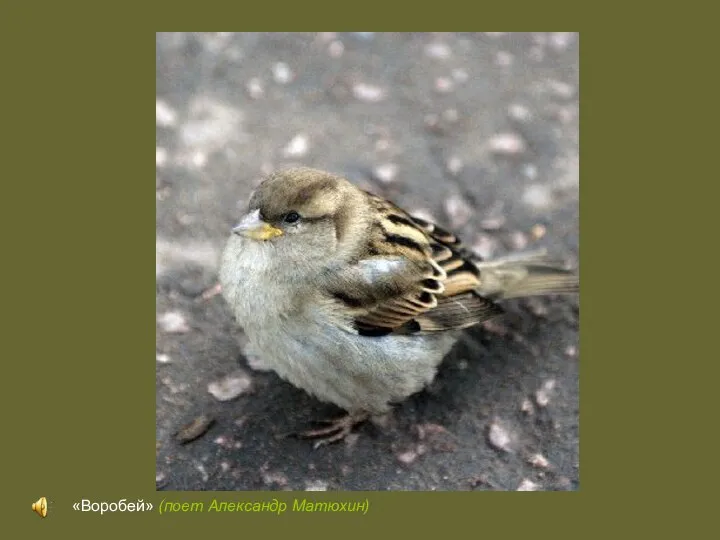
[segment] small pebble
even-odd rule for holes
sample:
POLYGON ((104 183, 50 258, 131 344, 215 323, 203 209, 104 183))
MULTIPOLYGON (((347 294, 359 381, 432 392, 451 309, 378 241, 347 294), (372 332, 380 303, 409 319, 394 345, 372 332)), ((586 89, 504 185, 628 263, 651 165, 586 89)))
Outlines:
POLYGON ((526 188, 522 196, 523 203, 535 208, 540 209, 549 207, 552 203, 552 194, 550 188, 546 185, 537 183, 531 185, 526 188))
POLYGON ((386 139, 378 139, 375 143, 375 151, 379 152, 383 152, 388 150, 390 147, 390 143, 391 142, 386 139))
POLYGON ((287 486, 289 482, 287 478, 284 474, 280 473, 272 472, 267 472, 262 475, 264 483, 269 486, 274 484, 282 487, 287 486))
POLYGON ((495 487, 486 474, 481 474, 474 477, 469 480, 470 487, 475 488, 480 485, 484 485, 492 487, 495 487))
POLYGON ((424 124, 429 128, 436 128, 439 122, 439 115, 438 115, 434 113, 429 113, 424 116, 424 124))
POLYGON ((227 47, 229 40, 232 36, 232 33, 228 32, 206 32, 198 34, 198 38, 206 49, 213 54, 217 54, 227 47))
POLYGON ((547 469, 549 466, 549 462, 541 453, 537 453, 529 457, 528 462, 529 464, 537 468, 543 469, 547 469))
POLYGON ((279 84, 287 84, 291 82, 294 78, 294 74, 290 67, 286 63, 282 62, 278 62, 273 65, 272 71, 274 80, 279 84))
POLYGON ((196 465, 196 471, 197 469, 199 473, 200 472, 202 479, 203 482, 207 482, 209 478, 209 475, 204 465, 200 463, 199 463, 197 464, 196 465))
POLYGON ((464 164, 461 158, 457 156, 451 156, 448 160, 446 166, 448 171, 454 176, 456 176, 462 171, 464 164))
POLYGON ((473 211, 469 204, 461 197, 457 195, 453 195, 446 199, 444 207, 447 214, 451 222, 451 226, 456 229, 465 225, 469 220, 472 215, 473 211))
POLYGON ((533 46, 528 52, 528 56, 532 61, 536 62, 540 62, 544 60, 545 54, 544 48, 541 46, 533 46))
POLYGON ((539 484, 537 484, 527 479, 523 479, 517 489, 517 491, 536 491, 540 489, 540 488, 539 484))
POLYGON ((243 138, 248 135, 242 130, 243 111, 236 107, 207 97, 197 97, 189 104, 187 121, 183 122, 179 129, 179 139, 183 146, 190 150, 203 150, 207 152, 227 148, 229 141, 243 138))
POLYGON ((498 246, 497 241, 488 235, 478 234, 472 246, 472 251, 485 260, 491 259, 498 246))
POLYGON ((481 220, 480 225, 484 230, 490 231, 497 230, 501 229, 504 225, 506 221, 506 216, 493 216, 481 220))
POLYGON ((378 166, 373 169, 373 177, 383 183, 387 184, 391 183, 396 179, 399 169, 398 165, 391 163, 387 163, 378 166))
POLYGON ((544 46, 547 45, 548 41, 548 37, 547 33, 543 32, 536 32, 532 34, 532 42, 540 46, 544 46))
POLYGON ((265 92, 262 82, 259 78, 251 78, 246 85, 246 90, 249 95, 252 99, 259 99, 263 97, 265 92))
POLYGON ((236 62, 240 62, 244 57, 244 51, 238 47, 233 46, 226 48, 225 53, 229 60, 236 62))
POLYGON ((526 151, 526 143, 520 136, 514 133, 501 133, 490 138, 489 143, 489 147, 492 152, 499 155, 516 155, 526 151))
POLYGON ((572 482, 568 477, 562 476, 557 479, 557 483, 558 487, 559 487, 566 490, 570 490, 572 487, 572 482))
POLYGON ((551 47, 557 51, 562 51, 566 49, 574 42, 576 37, 574 32, 551 32, 549 41, 551 47))
POLYGON ((514 61, 514 56, 510 53, 506 51, 498 51, 495 56, 495 64, 502 67, 506 67, 511 65, 514 61))
POLYGON ((528 415, 533 415, 535 411, 535 409, 531 401, 527 398, 523 400, 523 401, 520 408, 522 412, 528 415))
POLYGON ((522 231, 516 231, 511 234, 510 238, 510 242, 512 246, 515 250, 521 250, 528 246, 528 238, 522 231))
POLYGON ((206 415, 201 415, 179 429, 175 434, 175 438, 179 443, 184 444, 188 443, 197 439, 206 433, 215 421, 213 418, 206 415))
POLYGON ((162 331, 169 333, 185 333, 190 331, 190 328, 186 321, 185 317, 179 311, 173 311, 162 314, 157 321, 162 331))
POLYGON ((289 142, 283 150, 284 157, 289 158, 299 158, 305 156, 309 149, 309 138, 304 134, 298 134, 289 142))
POLYGON ((483 328, 489 333, 503 337, 508 335, 509 331, 507 327, 501 323, 495 320, 487 320, 481 323, 483 328))
POLYGON ((166 149, 158 147, 156 147, 156 165, 157 167, 161 167, 165 165, 167 161, 167 158, 168 154, 166 149))
POLYGON ((547 82, 548 89, 557 97, 564 99, 570 99, 574 97, 576 92, 576 88, 572 85, 558 80, 551 80, 547 82))
POLYGON ((165 201, 170 194, 170 190, 168 186, 162 186, 162 182, 156 176, 156 199, 159 201, 165 201))
MULTIPOLYGON (((185 391, 188 389, 189 385, 186 383, 175 384, 171 377, 162 377, 161 382, 167 387, 171 394, 177 394, 185 391)), ((172 403, 175 402, 171 399, 167 400, 172 403)))
POLYGON ((446 44, 441 42, 434 42, 426 45, 424 49, 426 55, 431 58, 443 60, 448 58, 452 55, 452 51, 450 47, 446 44))
POLYGON ((576 120, 577 113, 576 109, 568 107, 561 107, 557 109, 556 114, 558 119, 562 124, 567 125, 572 123, 576 120))
POLYGON ((176 125, 178 116, 177 112, 164 101, 162 100, 156 100, 156 125, 163 127, 172 127, 176 125))
POLYGON ((536 165, 532 164, 527 164, 522 167, 522 172, 525 177, 531 180, 535 180, 538 175, 538 169, 536 165))
POLYGON ((488 432, 488 439, 491 445, 498 449, 506 452, 510 450, 511 437, 507 430, 497 423, 492 423, 488 432))
POLYGON ((457 109, 451 108, 452 109, 447 109, 442 113, 442 117, 446 122, 451 123, 456 123, 459 119, 459 114, 457 109))
POLYGON ((469 74, 465 69, 461 68, 456 68, 451 71, 451 75, 455 81, 461 84, 467 82, 469 78, 469 74))
POLYGON ((337 40, 331 42, 328 47, 328 53, 330 57, 334 58, 338 58, 342 56, 344 52, 344 46, 342 42, 337 40))
POLYGON ((335 40, 337 37, 337 32, 320 32, 317 34, 317 38, 322 42, 326 43, 335 40))
POLYGON ((206 153, 202 151, 195 151, 191 156, 190 161, 193 166, 197 168, 202 168, 207 162, 208 157, 206 153))
POLYGON ((328 487, 328 482, 320 480, 313 481, 307 481, 305 491, 327 491, 328 487))
POLYGON ((355 98, 361 101, 369 103, 373 103, 381 101, 385 98, 386 92, 381 87, 366 83, 357 83, 353 85, 352 91, 355 98))
POLYGON ((418 455, 414 450, 410 450, 405 452, 404 452, 397 455, 398 461, 405 464, 409 464, 415 461, 418 455))
POLYGON ((220 401, 227 401, 232 400, 247 392, 251 388, 252 380, 243 370, 237 370, 222 379, 213 382, 208 385, 208 392, 220 401))
POLYGON ((566 347, 565 351, 564 351, 566 356, 573 358, 577 356, 577 349, 576 347, 571 345, 571 346, 566 347))
POLYGON ((538 240, 544 237, 547 231, 545 226, 541 224, 537 224, 532 227, 531 231, 531 235, 534 240, 538 240))
POLYGON ((520 104, 511 104, 508 109, 508 116, 512 119, 521 122, 525 122, 529 121, 532 117, 532 113, 527 106, 520 104))
POLYGON ((555 387, 555 380, 551 379, 546 381, 540 389, 535 392, 535 401, 538 406, 542 408, 546 407, 549 404, 552 391, 555 387))
POLYGON ((529 308, 533 314, 539 317, 543 317, 547 315, 549 311, 547 306, 541 298, 537 297, 532 297, 527 300, 529 308))
POLYGON ((156 361, 159 363, 165 363, 163 364, 171 363, 171 359, 169 355, 165 354, 156 354, 156 361))

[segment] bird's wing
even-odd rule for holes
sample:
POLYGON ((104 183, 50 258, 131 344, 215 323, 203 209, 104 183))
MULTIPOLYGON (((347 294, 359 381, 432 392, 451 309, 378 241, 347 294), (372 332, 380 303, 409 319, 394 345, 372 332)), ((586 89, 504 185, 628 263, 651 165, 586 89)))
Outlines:
POLYGON ((371 230, 367 248, 357 260, 345 268, 343 276, 335 284, 332 296, 344 305, 344 311, 352 313, 354 327, 360 335, 379 336, 395 333, 424 333, 466 328, 502 313, 502 309, 492 301, 479 295, 480 272, 473 262, 474 257, 455 236, 427 221, 413 217, 384 199, 373 197, 372 201, 385 217, 371 230))

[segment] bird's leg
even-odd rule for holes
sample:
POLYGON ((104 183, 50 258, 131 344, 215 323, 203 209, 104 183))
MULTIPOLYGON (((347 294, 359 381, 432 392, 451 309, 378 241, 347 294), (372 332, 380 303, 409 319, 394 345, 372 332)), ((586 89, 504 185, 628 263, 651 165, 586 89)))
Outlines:
POLYGON ((307 438, 315 438, 319 439, 313 444, 315 449, 321 446, 342 440, 351 433, 353 427, 358 424, 363 422, 368 419, 369 415, 366 411, 355 411, 337 419, 322 421, 328 425, 327 427, 306 431, 299 434, 300 437, 307 438))

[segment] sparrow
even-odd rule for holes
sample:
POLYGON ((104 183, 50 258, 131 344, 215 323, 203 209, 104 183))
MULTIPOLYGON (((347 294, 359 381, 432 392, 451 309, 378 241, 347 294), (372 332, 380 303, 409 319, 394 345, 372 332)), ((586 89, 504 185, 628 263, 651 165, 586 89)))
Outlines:
POLYGON ((434 379, 439 365, 463 330, 504 313, 498 301, 527 296, 578 293, 579 277, 541 251, 516 254, 485 261, 466 248, 454 234, 429 221, 412 216, 388 200, 357 187, 345 178, 319 170, 304 167, 281 170, 266 176, 250 198, 247 212, 233 228, 221 258, 219 280, 223 297, 248 338, 251 350, 281 377, 322 401, 333 403, 349 413, 324 427, 305 432, 301 435, 318 439, 315 446, 341 440, 358 424, 372 415, 383 415, 395 404, 426 387, 434 379))

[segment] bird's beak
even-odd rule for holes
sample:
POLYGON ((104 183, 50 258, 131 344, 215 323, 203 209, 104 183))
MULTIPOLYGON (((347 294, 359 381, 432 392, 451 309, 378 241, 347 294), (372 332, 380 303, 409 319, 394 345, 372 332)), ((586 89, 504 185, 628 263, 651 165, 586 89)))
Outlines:
POLYGON ((283 234, 282 230, 267 223, 260 218, 259 210, 256 210, 244 216, 241 220, 232 230, 233 233, 252 239, 265 241, 283 234))

